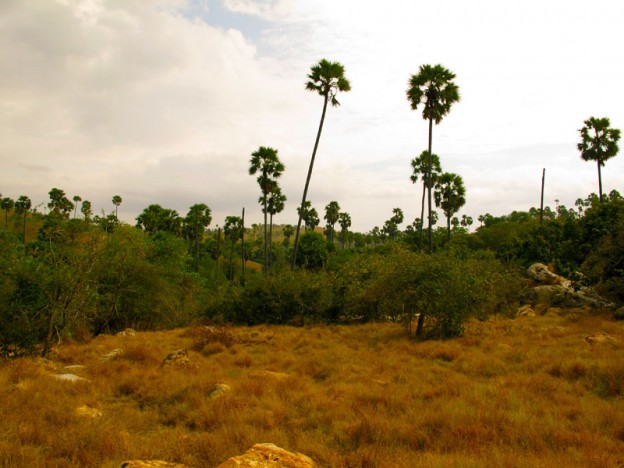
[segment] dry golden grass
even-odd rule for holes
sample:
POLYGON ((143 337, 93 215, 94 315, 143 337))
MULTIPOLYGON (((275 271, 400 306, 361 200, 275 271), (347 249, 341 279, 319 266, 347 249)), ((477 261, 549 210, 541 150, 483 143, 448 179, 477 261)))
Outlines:
POLYGON ((260 442, 271 442, 286 449, 307 454, 323 467, 483 467, 622 466, 624 462, 624 327, 604 316, 589 316, 581 312, 516 319, 497 318, 469 324, 464 337, 450 341, 410 342, 399 325, 317 326, 304 328, 269 326, 227 329, 236 339, 198 341, 198 330, 140 333, 133 337, 100 336, 85 344, 68 344, 59 348, 52 360, 57 370, 37 359, 25 358, 0 363, 0 461, 2 466, 115 466, 127 459, 159 459, 200 467, 212 467, 260 442), (160 365, 167 354, 185 347, 194 366, 179 367, 160 365), (611 341, 590 346, 583 337, 603 331, 615 338, 611 341), (76 373, 89 381, 74 383, 56 380, 50 373, 76 373), (210 397, 217 384, 226 384, 232 389, 216 398, 210 397), (117 347, 124 352, 108 362, 100 359, 117 347), (89 416, 85 407, 101 411, 102 416, 89 416), (83 369, 64 370, 68 365, 85 365, 83 369))

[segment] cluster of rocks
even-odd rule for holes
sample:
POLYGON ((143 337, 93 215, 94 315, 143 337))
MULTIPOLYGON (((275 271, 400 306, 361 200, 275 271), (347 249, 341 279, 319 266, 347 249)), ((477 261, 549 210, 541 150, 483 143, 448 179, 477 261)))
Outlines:
POLYGON ((519 310, 517 315, 532 315, 537 308, 546 309, 550 307, 555 307, 564 309, 577 308, 590 308, 595 310, 613 308, 613 304, 601 297, 590 288, 586 287, 575 288, 572 281, 555 273, 545 265, 540 263, 536 263, 527 268, 528 287, 524 293, 523 304, 519 310))

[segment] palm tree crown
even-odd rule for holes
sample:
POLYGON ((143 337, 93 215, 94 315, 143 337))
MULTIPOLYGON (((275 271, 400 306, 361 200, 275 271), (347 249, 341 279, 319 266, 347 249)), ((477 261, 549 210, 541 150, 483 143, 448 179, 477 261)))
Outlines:
POLYGON ((407 98, 411 105, 412 110, 416 110, 421 103, 424 105, 423 112, 423 119, 428 120, 433 120, 437 125, 448 114, 453 104, 460 101, 459 87, 453 82, 456 75, 441 65, 421 65, 418 74, 412 75, 409 81, 409 86, 407 90, 407 98))
POLYGON ((335 107, 341 105, 336 98, 338 91, 345 92, 350 91, 351 87, 349 81, 344 77, 345 69, 343 65, 338 62, 331 62, 323 58, 319 63, 315 65, 311 68, 311 72, 308 76, 309 80, 306 84, 306 89, 315 92, 324 97, 331 100, 331 104, 335 107))

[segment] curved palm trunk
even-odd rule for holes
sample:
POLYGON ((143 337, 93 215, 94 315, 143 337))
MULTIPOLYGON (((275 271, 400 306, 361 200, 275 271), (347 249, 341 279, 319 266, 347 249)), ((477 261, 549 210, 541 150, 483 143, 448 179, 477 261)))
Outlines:
POLYGON ((431 113, 430 111, 429 124, 429 130, 428 153, 428 171, 427 175, 428 207, 428 252, 432 254, 432 191, 431 193, 432 185, 432 119, 431 113))
POLYGON ((324 96, 324 103, 321 118, 313 151, 308 172, 303 194, 301 205, 295 236, 292 259, 291 265, 291 269, 294 270, 296 263, 297 252, 299 236, 304 208, 304 203, 305 205, 310 180, 317 150, 324 122, 328 100, 328 92, 324 96))
POLYGON ((600 203, 604 202, 603 201, 602 183, 601 178, 601 161, 599 160, 597 160, 598 171, 599 187, 599 195, 600 203))

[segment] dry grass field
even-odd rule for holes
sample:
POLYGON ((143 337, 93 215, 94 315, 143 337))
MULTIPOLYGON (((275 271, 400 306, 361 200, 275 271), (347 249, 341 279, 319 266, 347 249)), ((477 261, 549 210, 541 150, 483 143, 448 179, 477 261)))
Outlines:
POLYGON ((484 322, 470 322, 463 338, 447 341, 414 342, 398 324, 339 326, 231 328, 213 336, 200 329, 139 333, 135 336, 101 336, 86 342, 60 345, 49 362, 28 358, 0 362, 0 464, 5 467, 117 466, 128 459, 158 459, 200 467, 213 467, 259 442, 271 442, 288 450, 305 453, 323 467, 573 467, 624 467, 624 326, 605 317, 552 311, 543 316, 512 319, 496 317, 484 322), (181 348, 189 349, 189 364, 175 366, 161 365, 166 355, 181 348), (591 345, 584 337, 605 331, 613 339, 591 345), (57 380, 52 374, 73 373, 87 379, 76 382, 57 380), (124 351, 108 361, 101 358, 116 348, 124 351), (218 384, 227 384, 229 391, 215 393, 218 384))

